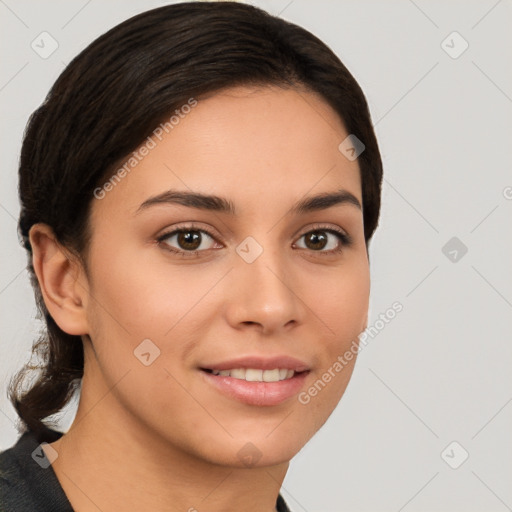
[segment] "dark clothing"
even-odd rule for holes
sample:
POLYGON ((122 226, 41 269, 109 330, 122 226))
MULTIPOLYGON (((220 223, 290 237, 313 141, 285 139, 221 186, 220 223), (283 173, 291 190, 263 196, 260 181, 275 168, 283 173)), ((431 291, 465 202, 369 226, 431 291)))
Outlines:
MULTIPOLYGON (((45 454, 35 436, 31 432, 27 432, 21 436, 13 447, 0 454, 0 512, 73 512, 73 508, 67 498, 45 454)), ((60 435, 50 441, 52 442, 63 434, 59 433, 60 435)))
MULTIPOLYGON (((41 447, 40 442, 53 442, 61 436, 61 432, 49 431, 48 435, 38 440, 32 432, 27 432, 22 435, 14 446, 0 453, 0 512, 74 512, 72 507, 45 453, 41 447)), ((291 512, 280 494, 279 494, 276 504, 277 512, 291 512)))

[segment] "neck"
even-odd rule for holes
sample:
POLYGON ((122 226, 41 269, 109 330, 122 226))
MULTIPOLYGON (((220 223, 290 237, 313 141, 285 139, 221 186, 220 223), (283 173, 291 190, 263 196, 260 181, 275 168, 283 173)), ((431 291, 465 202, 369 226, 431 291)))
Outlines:
POLYGON ((94 393, 85 383, 82 387, 80 402, 75 420, 68 432, 51 445, 59 454, 52 466, 73 508, 84 512, 93 511, 112 512, 120 510, 133 510, 158 512, 171 509, 192 512, 213 512, 243 510, 250 512, 274 512, 277 497, 288 468, 289 462, 267 467, 242 468, 224 465, 202 459, 160 437, 147 426, 137 422, 118 404, 112 393, 94 393))

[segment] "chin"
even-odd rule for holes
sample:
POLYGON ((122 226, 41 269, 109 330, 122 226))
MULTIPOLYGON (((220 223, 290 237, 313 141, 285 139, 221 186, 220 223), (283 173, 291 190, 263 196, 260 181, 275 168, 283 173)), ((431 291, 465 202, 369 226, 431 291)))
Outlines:
POLYGON ((310 438, 307 434, 290 436, 277 433, 278 432, 269 433, 260 431, 251 436, 246 436, 234 440, 230 440, 229 445, 222 458, 226 464, 241 468, 267 467, 287 463, 300 451, 310 438))

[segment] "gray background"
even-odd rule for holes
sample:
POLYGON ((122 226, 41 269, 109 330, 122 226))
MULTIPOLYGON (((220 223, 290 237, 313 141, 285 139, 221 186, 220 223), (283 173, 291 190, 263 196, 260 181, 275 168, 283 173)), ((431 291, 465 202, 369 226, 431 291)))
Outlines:
MULTIPOLYGON (((324 427, 293 460, 281 492, 294 511, 512 511, 512 389, 510 376, 512 364, 512 243, 511 239, 512 197, 512 35, 512 3, 508 1, 325 1, 281 0, 251 2, 311 30, 333 49, 356 77, 368 97, 385 165, 381 222, 371 246, 372 295, 370 325, 396 301, 403 303, 403 311, 374 337, 360 354, 351 383, 340 404, 324 427), (464 43, 453 36, 441 44, 453 31, 458 31, 470 47, 454 59, 464 43), (441 250, 452 237, 457 237, 455 253, 441 250), (459 464, 465 449, 470 456, 457 470, 449 466, 459 464), (461 242, 469 251, 462 256, 461 242), (440 455, 453 440, 456 444, 440 455)), ((4 393, 9 377, 27 360, 37 328, 32 292, 25 270, 25 256, 17 241, 17 165, 24 126, 64 67, 85 46, 108 29, 138 12, 167 3, 154 1, 28 1, 0 0, 1 67, 0 88, 2 177, 0 215, 2 234, 0 284, 0 386, 0 450, 10 446, 16 441, 15 414, 4 393), (60 47, 45 60, 29 46, 43 30, 50 33, 60 47)), ((71 407, 62 420, 66 429, 73 412, 71 407)))

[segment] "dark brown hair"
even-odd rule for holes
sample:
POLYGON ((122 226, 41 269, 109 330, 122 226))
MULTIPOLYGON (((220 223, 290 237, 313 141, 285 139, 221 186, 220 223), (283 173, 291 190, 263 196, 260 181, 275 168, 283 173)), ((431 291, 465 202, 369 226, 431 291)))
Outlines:
POLYGON ((48 224, 53 230, 58 241, 83 261, 90 239, 89 216, 94 190, 112 175, 117 165, 129 156, 173 110, 186 103, 190 97, 198 98, 235 85, 271 85, 301 88, 318 93, 340 116, 348 132, 364 142, 365 149, 358 159, 361 175, 365 239, 367 246, 377 226, 380 208, 382 164, 365 97, 357 82, 329 47, 308 31, 251 5, 234 2, 205 2, 195 1, 169 5, 141 13, 116 26, 95 40, 70 63, 58 78, 42 104, 30 117, 23 140, 19 170, 19 192, 21 204, 19 231, 23 245, 28 253, 28 267, 38 307, 46 323, 46 329, 34 345, 34 354, 40 354, 42 361, 37 378, 28 390, 22 390, 22 382, 31 367, 25 367, 11 381, 9 395, 26 429, 48 436, 48 417, 60 411, 80 384, 84 362, 81 338, 63 332, 49 314, 43 300, 31 261, 32 252, 28 236, 31 225, 41 222, 48 224))

